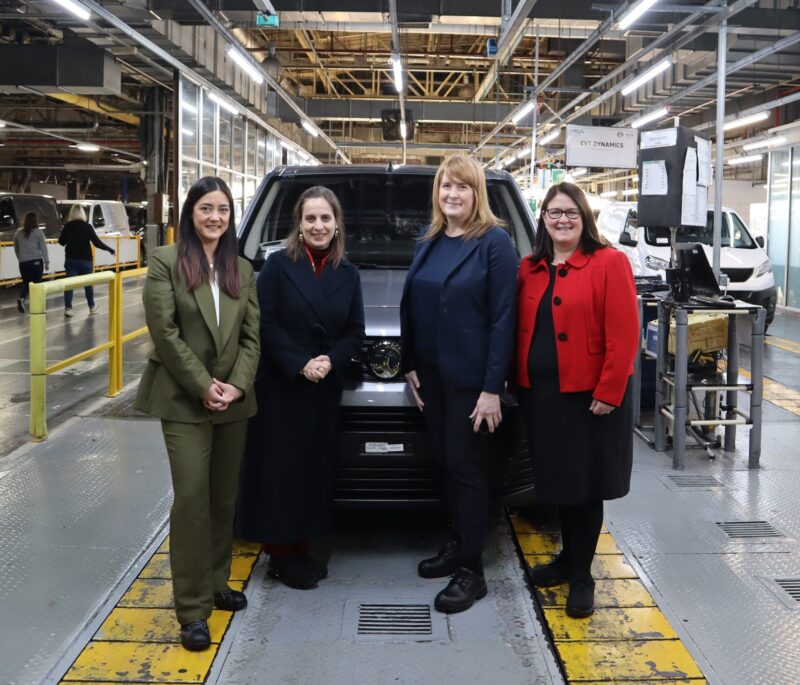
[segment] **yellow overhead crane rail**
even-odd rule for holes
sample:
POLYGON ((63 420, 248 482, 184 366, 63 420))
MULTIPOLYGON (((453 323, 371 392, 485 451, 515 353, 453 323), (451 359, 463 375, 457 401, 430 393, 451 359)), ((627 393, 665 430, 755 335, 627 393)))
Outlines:
POLYGON ((147 333, 147 326, 142 327, 126 334, 122 332, 122 280, 146 275, 147 271, 145 267, 119 272, 104 271, 46 282, 31 284, 30 289, 30 419, 29 430, 32 437, 37 440, 45 440, 48 435, 46 411, 46 376, 106 350, 109 354, 109 372, 108 397, 116 396, 122 390, 122 359, 123 343, 147 333), (109 290, 109 325, 107 341, 47 367, 46 323, 47 296, 78 288, 108 282, 109 290))

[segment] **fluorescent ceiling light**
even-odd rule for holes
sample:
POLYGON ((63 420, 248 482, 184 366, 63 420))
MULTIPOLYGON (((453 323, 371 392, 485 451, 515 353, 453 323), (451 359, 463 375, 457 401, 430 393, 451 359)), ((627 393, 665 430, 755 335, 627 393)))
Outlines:
POLYGON ((647 124, 651 123, 668 115, 669 111, 667 107, 662 107, 631 122, 631 128, 638 128, 647 124))
POLYGON ((0 121, 0 128, 2 128, 6 126, 6 122, 4 121, 0 121))
POLYGON ((401 62, 399 56, 395 56, 393 55, 391 59, 393 71, 393 77, 396 90, 398 93, 402 92, 403 86, 402 71, 402 67, 401 62))
POLYGON ((192 114, 196 115, 197 113, 197 108, 193 105, 186 101, 182 100, 181 105, 182 109, 192 114))
POLYGON ((84 152, 96 152, 100 150, 100 147, 96 145, 85 143, 80 143, 70 146, 84 152))
POLYGON ((629 197, 638 194, 638 189, 628 189, 622 191, 622 195, 625 197, 629 197))
POLYGON ((764 147, 772 147, 786 143, 786 137, 782 136, 771 138, 747 144, 743 145, 743 151, 749 151, 764 147))
POLYGON ((569 174, 574 178, 582 176, 588 173, 588 170, 585 168, 578 168, 570 171, 569 174))
POLYGON ((257 147, 264 148, 266 147, 266 143, 264 140, 260 140, 258 141, 257 142, 257 147))
POLYGON ((230 113, 235 115, 239 114, 238 110, 228 99, 218 95, 213 92, 209 92, 208 96, 210 100, 211 100, 224 109, 230 113))
POLYGON ((405 121, 401 121, 400 124, 400 134, 402 139, 406 139, 407 135, 407 125, 405 121))
POLYGON ((302 127, 310 134, 314 137, 317 137, 319 134, 319 130, 307 119, 302 119, 302 127))
POLYGON ((246 72, 255 83, 259 84, 263 83, 263 76, 250 59, 241 52, 236 47, 229 45, 227 52, 228 56, 244 71, 246 72))
POLYGON ((81 19, 85 21, 89 19, 91 15, 90 11, 82 5, 72 0, 53 0, 58 4, 81 19))
POLYGON ((181 131, 184 135, 190 136, 194 136, 195 132, 187 128, 183 127, 182 126, 181 131))
POLYGON ((640 0, 618 23, 618 28, 623 30, 627 28, 637 20, 659 0, 640 0))
POLYGON ((728 165, 736 165, 752 163, 760 161, 763 157, 763 153, 759 153, 754 155, 742 156, 738 157, 727 160, 728 165))
POLYGON ((629 84, 622 89, 622 95, 628 95, 636 90, 640 87, 654 78, 659 74, 668 69, 672 63, 671 59, 667 57, 646 70, 629 84))
POLYGON ((723 124, 723 131, 728 131, 733 129, 742 127, 765 120, 769 117, 770 112, 768 110, 729 121, 723 124))
POLYGON ((618 193, 618 191, 606 191, 602 193, 601 192, 600 196, 605 198, 616 197, 618 193))
POLYGON ((545 145, 550 142, 554 140, 559 136, 560 132, 560 128, 554 128, 551 132, 544 136, 538 141, 539 145, 545 145))
POLYGON ((523 118, 532 111, 535 105, 535 100, 530 100, 522 106, 512 117, 512 123, 516 124, 523 118))
POLYGON ((517 152, 516 157, 517 160, 520 160, 527 156, 531 155, 531 149, 527 147, 526 147, 517 152))

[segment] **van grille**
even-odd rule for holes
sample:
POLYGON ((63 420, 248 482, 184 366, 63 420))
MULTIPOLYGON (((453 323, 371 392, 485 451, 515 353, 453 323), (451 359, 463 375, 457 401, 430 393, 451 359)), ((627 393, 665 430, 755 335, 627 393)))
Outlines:
POLYGON ((753 272, 753 268, 724 268, 720 270, 726 274, 732 283, 739 283, 747 281, 752 276, 753 272))

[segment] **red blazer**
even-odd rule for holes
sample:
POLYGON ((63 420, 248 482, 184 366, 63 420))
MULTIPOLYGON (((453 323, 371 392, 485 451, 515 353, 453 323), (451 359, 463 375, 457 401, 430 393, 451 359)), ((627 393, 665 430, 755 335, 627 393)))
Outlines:
MULTIPOLYGON (((635 286, 630 265, 625 253, 605 246, 588 255, 578 250, 563 264, 557 266, 552 305, 561 392, 592 391, 593 398, 615 406, 621 405, 628 377, 633 373, 633 363, 640 346, 640 328, 635 286)), ((518 320, 516 365, 516 382, 519 387, 531 388, 531 380, 528 375, 528 359, 539 304, 549 284, 549 274, 546 260, 533 261, 528 257, 521 261, 518 273, 518 320)))

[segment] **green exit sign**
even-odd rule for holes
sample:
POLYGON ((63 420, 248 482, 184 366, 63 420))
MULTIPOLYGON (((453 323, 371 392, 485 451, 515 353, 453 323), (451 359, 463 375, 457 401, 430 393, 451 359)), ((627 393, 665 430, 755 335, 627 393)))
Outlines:
POLYGON ((259 12, 256 16, 256 25, 265 27, 280 28, 280 23, 279 16, 275 14, 273 15, 267 15, 263 13, 259 12))

